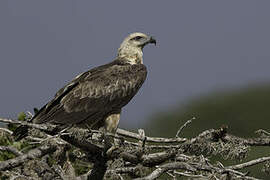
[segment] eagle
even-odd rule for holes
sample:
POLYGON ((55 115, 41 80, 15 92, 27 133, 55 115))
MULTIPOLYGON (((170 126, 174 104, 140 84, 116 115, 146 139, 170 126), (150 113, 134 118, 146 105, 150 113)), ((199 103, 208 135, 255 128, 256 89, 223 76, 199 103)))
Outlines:
MULTIPOLYGON (((104 128, 105 132, 115 133, 117 129, 120 118, 121 110, 124 106, 128 104, 141 87, 145 80, 147 75, 147 69, 143 62, 143 48, 148 44, 152 43, 156 45, 156 40, 151 36, 139 32, 135 32, 126 37, 121 44, 118 50, 117 57, 110 63, 96 67, 78 75, 55 94, 55 97, 44 106, 35 114, 31 120, 32 123, 41 124, 48 123, 65 127, 72 125, 83 128, 98 129, 102 127, 104 128)), ((25 136, 21 134, 19 130, 13 134, 20 134, 20 137, 25 136)))

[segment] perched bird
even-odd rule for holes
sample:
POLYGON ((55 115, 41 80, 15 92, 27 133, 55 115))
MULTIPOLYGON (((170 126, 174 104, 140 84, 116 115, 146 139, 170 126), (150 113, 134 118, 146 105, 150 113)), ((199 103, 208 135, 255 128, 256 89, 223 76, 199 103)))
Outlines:
MULTIPOLYGON (((128 35, 120 45, 116 59, 109 63, 92 69, 79 75, 57 92, 54 98, 38 111, 32 119, 31 121, 38 124, 49 123, 62 126, 73 125, 84 128, 97 129, 104 126, 105 131, 114 133, 116 130, 119 122, 121 110, 134 96, 138 91, 146 79, 147 73, 146 65, 143 65, 143 53, 142 51, 145 45, 152 43, 156 44, 156 40, 152 37, 142 33, 137 32, 128 35)), ((15 136, 20 133, 20 129, 15 133, 15 136)))

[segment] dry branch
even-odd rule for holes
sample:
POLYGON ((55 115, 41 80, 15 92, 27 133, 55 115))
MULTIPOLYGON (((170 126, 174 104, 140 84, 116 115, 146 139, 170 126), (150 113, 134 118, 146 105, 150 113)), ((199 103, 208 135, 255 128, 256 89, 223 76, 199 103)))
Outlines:
POLYGON ((29 160, 42 157, 43 156, 46 154, 50 153, 56 150, 56 146, 50 145, 45 145, 43 146, 38 147, 35 149, 31 150, 27 153, 19 156, 13 159, 5 160, 7 161, 0 162, 0 171, 6 170, 7 169, 11 169, 20 165, 24 163, 29 160))
MULTIPOLYGON (((146 140, 146 142, 161 143, 181 143, 186 141, 188 139, 184 138, 167 138, 155 137, 151 137, 145 136, 146 140)), ((138 140, 142 140, 139 134, 132 132, 121 129, 117 129, 117 134, 121 136, 134 139, 138 140)))
POLYGON ((270 160, 270 156, 268 157, 263 157, 253 160, 249 161, 245 163, 234 165, 226 167, 229 169, 238 170, 248 167, 258 164, 263 162, 268 161, 270 160))
POLYGON ((10 146, 0 146, 0 151, 7 151, 12 153, 17 156, 20 156, 24 154, 18 150, 14 147, 10 146))
MULTIPOLYGON (((111 134, 107 133, 107 135, 120 140, 120 144, 108 154, 103 141, 103 132, 95 130, 91 131, 86 129, 72 128, 68 128, 61 132, 55 135, 46 135, 46 133, 52 134, 56 127, 49 124, 43 125, 8 119, 0 118, 0 122, 27 126, 35 130, 24 140, 31 144, 33 140, 36 148, 26 151, 21 151, 12 146, 0 146, 0 151, 7 151, 17 156, 17 157, 0 162, 0 170, 6 175, 11 175, 8 177, 17 177, 18 167, 22 173, 21 177, 26 179, 32 177, 23 170, 27 167, 27 162, 40 158, 44 159, 39 166, 46 167, 52 178, 69 179, 75 178, 79 180, 88 179, 115 179, 136 178, 139 180, 149 180, 156 179, 162 175, 166 174, 171 178, 175 178, 183 176, 190 177, 197 177, 208 178, 215 177, 216 179, 225 178, 235 179, 239 178, 246 179, 256 179, 242 172, 238 171, 250 166, 270 161, 270 157, 263 157, 243 163, 225 167, 221 164, 213 165, 205 156, 216 154, 221 154, 242 159, 245 158, 246 148, 250 146, 270 146, 270 138, 267 133, 267 131, 263 132, 264 136, 253 138, 243 138, 234 136, 227 133, 227 127, 222 127, 219 129, 212 129, 204 131, 195 137, 190 139, 178 137, 181 132, 191 121, 186 122, 176 133, 177 137, 167 138, 146 136, 144 130, 140 130, 136 133, 128 131, 122 129, 118 129, 116 134, 111 134), (77 161, 88 166, 88 171, 83 174, 76 175, 76 168, 73 164, 77 161), (53 158, 55 162, 53 166, 49 166, 48 158, 53 158), (73 158, 72 163, 69 159, 68 153, 72 153, 73 158)), ((6 133, 10 136, 11 132, 7 129, 6 133)))
POLYGON ((35 124, 23 121, 15 120, 10 119, 0 118, 0 122, 6 123, 8 124, 23 125, 33 128, 41 130, 46 130, 48 129, 48 125, 35 124))
POLYGON ((185 121, 187 122, 183 124, 179 129, 176 134, 176 138, 179 138, 179 136, 182 131, 188 124, 192 123, 192 119, 193 120, 197 119, 194 117, 193 118, 187 121, 185 121))

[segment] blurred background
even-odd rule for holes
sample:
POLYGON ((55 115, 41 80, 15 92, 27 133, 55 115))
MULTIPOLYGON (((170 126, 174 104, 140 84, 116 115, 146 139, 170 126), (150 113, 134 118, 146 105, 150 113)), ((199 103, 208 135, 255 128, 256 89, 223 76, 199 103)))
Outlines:
MULTIPOLYGON (((148 135, 169 136, 174 136, 178 128, 191 117, 197 117, 183 132, 183 136, 191 137, 206 129, 219 127, 224 124, 229 126, 229 132, 241 136, 253 136, 256 129, 263 128, 269 131, 270 123, 269 119, 270 95, 270 20, 270 1, 238 0, 216 1, 212 0, 196 1, 160 1, 156 0, 140 1, 95 1, 49 0, 45 1, 27 0, 2 0, 0 6, 0 117, 15 118, 20 111, 32 111, 33 107, 41 107, 53 97, 55 92, 78 74, 91 68, 112 61, 116 55, 119 46, 125 36, 132 32, 139 31, 154 36, 157 40, 157 47, 149 46, 144 49, 144 62, 148 69, 148 76, 144 85, 132 101, 124 108, 121 119, 120 127, 130 129, 145 128, 148 135)), ((269 148, 261 153, 269 153, 269 148)))

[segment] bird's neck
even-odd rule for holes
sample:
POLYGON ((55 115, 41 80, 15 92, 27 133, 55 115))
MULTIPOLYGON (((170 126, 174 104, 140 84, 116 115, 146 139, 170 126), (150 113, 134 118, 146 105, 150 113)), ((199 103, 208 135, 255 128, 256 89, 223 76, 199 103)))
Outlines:
POLYGON ((118 51, 118 58, 121 59, 125 60, 126 63, 133 64, 143 64, 143 54, 142 50, 136 50, 130 51, 132 50, 126 51, 120 51, 122 50, 118 51))
POLYGON ((143 60, 142 57, 134 56, 120 56, 120 59, 122 59, 127 63, 132 64, 130 65, 137 64, 143 64, 143 60))

